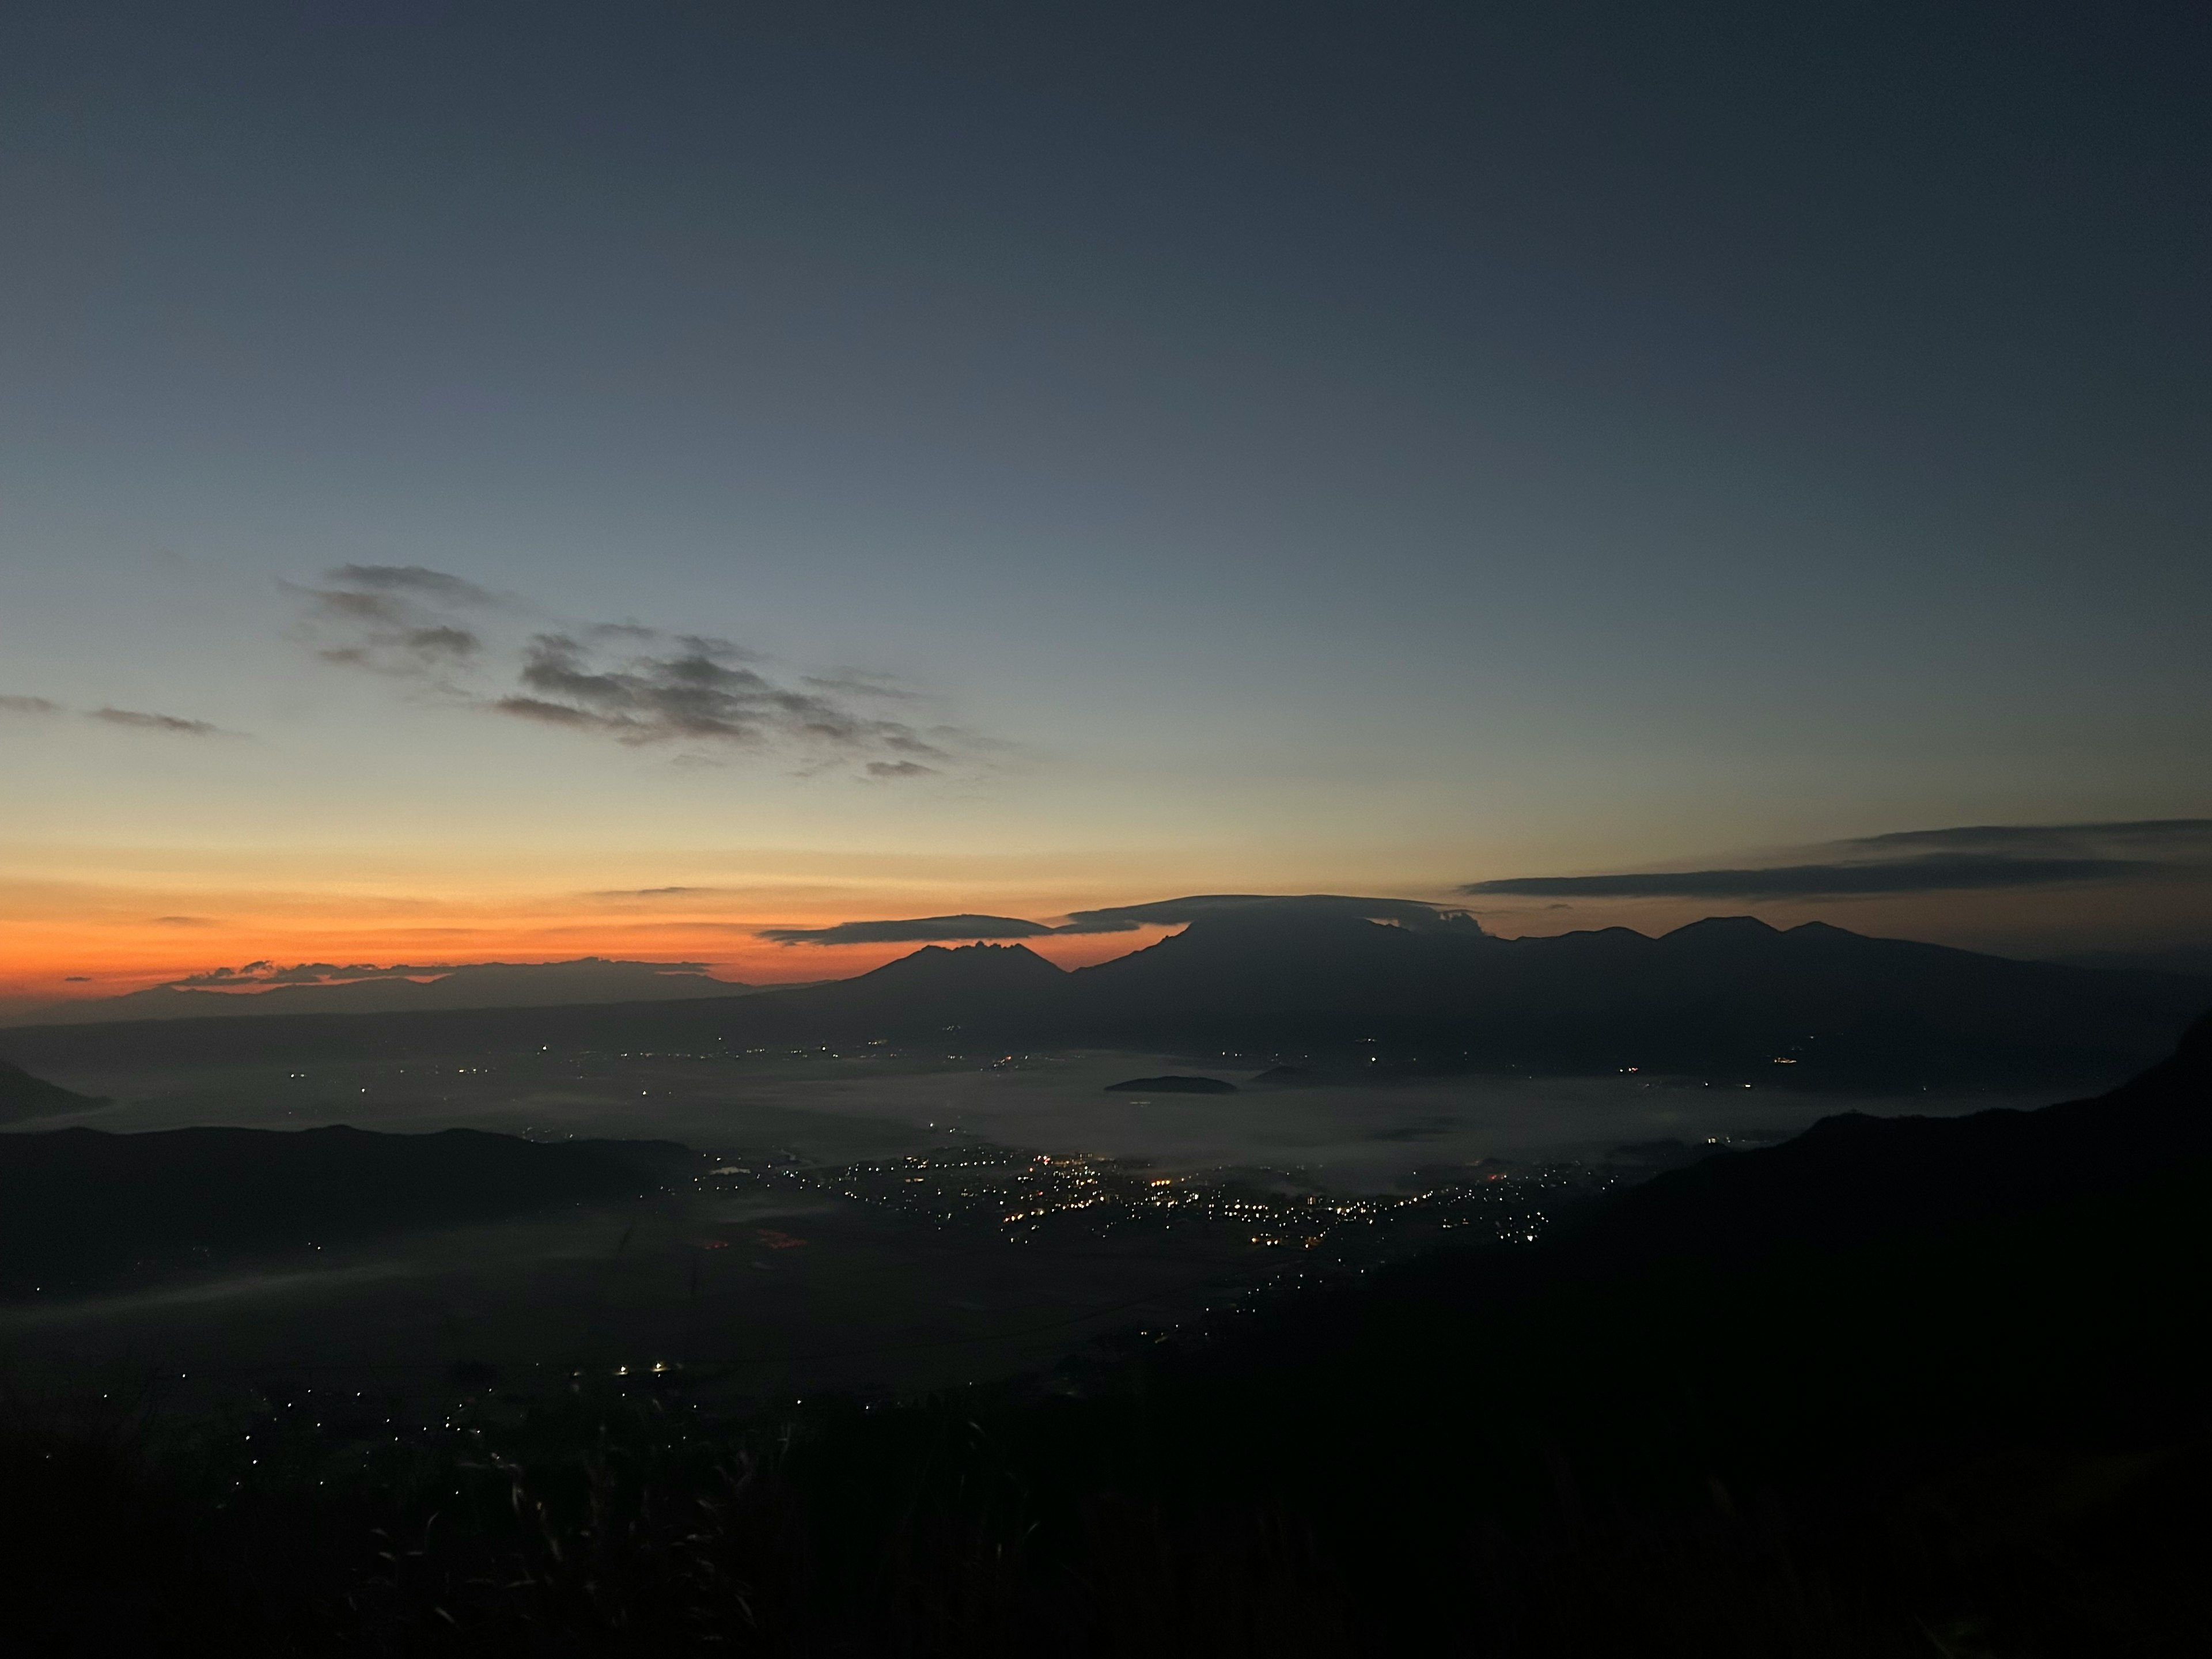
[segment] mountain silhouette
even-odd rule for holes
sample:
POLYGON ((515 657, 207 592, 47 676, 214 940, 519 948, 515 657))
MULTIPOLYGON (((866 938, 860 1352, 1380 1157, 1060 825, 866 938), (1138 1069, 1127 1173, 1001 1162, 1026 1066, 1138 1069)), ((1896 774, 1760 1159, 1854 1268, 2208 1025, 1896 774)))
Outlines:
MULTIPOLYGON (((1816 1645, 1753 1640, 1729 1624, 1711 1640, 1654 1645, 1645 1638, 1680 1571, 1682 1540, 1746 1515, 1759 1550, 1787 1537, 1790 1595, 1804 1562, 1831 1550, 1828 1585, 1849 1585, 1902 1535, 2013 1551, 2012 1586, 2053 1585, 2052 1631, 2081 1618, 2081 1544, 2106 1552, 2111 1621, 2070 1639, 1977 1647, 1976 1651, 2113 1652, 2154 1585, 2176 1642, 2142 1651, 2187 1652, 2197 1640, 2203 1541, 2201 1450, 2207 1392, 2197 1313, 2211 1291, 2212 1015, 2192 1024, 2171 1057, 2106 1093, 2030 1112, 1988 1112, 1955 1120, 1832 1118, 1779 1148, 1714 1156, 1615 1196, 1527 1249, 1480 1243, 1438 1250, 1238 1322, 1201 1349, 1153 1362, 1124 1419, 1126 1440, 1091 1463, 1086 1502, 1140 1465, 1173 1472, 1158 1488, 1204 1524, 1238 1499, 1294 1513, 1370 1613, 1365 1651, 1434 1652, 1463 1643, 1472 1607, 1505 1605, 1510 1570, 1471 1600, 1468 1567, 1533 1538, 1534 1563, 1590 1551, 1588 1593, 1619 1596, 1605 1637, 1529 1652, 1914 1652, 1926 1629, 1902 1620, 1897 1640, 1816 1645), (1657 1516, 1633 1553, 1596 1554, 1641 1516, 1657 1516)), ((1118 1425, 1109 1405, 1055 1443, 1061 1456, 1104 1438, 1118 1425)), ((1699 1595, 1723 1598, 1743 1581, 1717 1573, 1699 1595)))
POLYGON ((1576 1248, 1591 1256, 1749 1261, 1779 1249, 1850 1247, 1878 1239, 1962 1227, 2136 1188, 2212 1156, 2212 1014, 2196 1022, 2168 1059, 2104 1095, 2027 1111, 2002 1109, 1948 1119, 1844 1115, 1822 1120, 1797 1138, 1773 1148, 1719 1153, 1631 1191, 1580 1233, 1576 1248))
POLYGON ((1079 1045, 1230 1054, 1371 1078, 1405 1069, 1522 1069, 1602 1073, 1628 1069, 1798 1085, 2077 1086, 2106 1085, 2156 1059, 2203 1005, 2204 981, 2019 961, 1808 923, 1783 932, 1749 917, 1713 918, 1653 938, 1624 928, 1504 940, 1465 921, 1399 926, 1295 902, 1204 914, 1177 933, 1117 959, 1065 973, 1022 945, 930 945, 859 977, 739 998, 387 1015, 206 1021, 10 1030, 6 1051, 52 1073, 91 1066, 610 1047, 687 1051, 884 1043, 961 1054, 1079 1045))
POLYGON ((961 1026, 972 1019, 998 1029, 1028 1019, 1050 1019, 1067 976, 1059 968, 1023 945, 980 942, 958 946, 929 945, 854 979, 784 993, 778 999, 779 1011, 796 1014, 799 1024, 842 1032, 873 1024, 906 1035, 942 1025, 961 1026))
POLYGON ((0 1058, 0 1122, 10 1122, 84 1109, 102 1103, 40 1079, 5 1060, 0 1058))

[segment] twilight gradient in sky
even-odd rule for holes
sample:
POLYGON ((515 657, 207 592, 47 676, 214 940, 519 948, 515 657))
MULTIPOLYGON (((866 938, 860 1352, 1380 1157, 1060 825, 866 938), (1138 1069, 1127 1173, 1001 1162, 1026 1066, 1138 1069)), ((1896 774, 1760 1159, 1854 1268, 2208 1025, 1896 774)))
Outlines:
MULTIPOLYGON (((196 7, 20 0, 0 21, 0 992, 96 991, 246 959, 410 962, 599 954, 710 959, 739 976, 815 977, 876 958, 763 941, 760 929, 961 913, 1035 919, 1200 891, 1342 891, 1462 902, 1510 932, 1748 908, 2037 951, 2212 932, 2196 876, 1851 895, 1460 891, 1541 878, 1807 866, 1805 847, 1947 826, 2162 823, 2212 814, 2212 19, 2194 5, 696 5, 343 0, 196 7)), ((1107 955, 1141 937, 1048 945, 1107 955)))

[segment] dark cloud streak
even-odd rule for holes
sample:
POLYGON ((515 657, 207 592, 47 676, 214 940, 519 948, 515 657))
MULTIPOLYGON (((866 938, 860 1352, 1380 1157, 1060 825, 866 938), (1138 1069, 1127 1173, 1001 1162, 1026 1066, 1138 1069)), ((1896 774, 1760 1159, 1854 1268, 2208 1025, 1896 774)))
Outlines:
MULTIPOLYGON (((191 737, 233 737, 238 735, 206 720, 155 712, 105 706, 84 714, 82 718, 131 729, 191 737)), ((40 696, 12 695, 0 696, 0 712, 38 718, 58 718, 70 713, 64 705, 40 696)))
POLYGON ((1832 843, 1832 860, 1772 866, 1505 878, 1472 883, 1457 890, 1468 896, 1604 899, 1701 898, 1756 900, 1898 896, 2018 889, 2154 878, 2212 864, 2212 819, 2179 818, 2051 825, 1990 825, 1894 832, 1832 843))
POLYGON ((2052 825, 1991 825, 1896 832, 1857 839, 1842 845, 1879 851, 1920 847, 2000 852, 2087 853, 2100 848, 2119 846, 2195 844, 2212 851, 2212 818, 2170 819, 2052 825))
POLYGON ((1419 927, 1443 925, 1464 918, 1463 911, 1417 901, 1332 895, 1267 895, 1226 894, 1190 896, 1170 900, 1073 912, 1068 924, 1056 931, 1066 933, 1097 933, 1130 931, 1146 925, 1178 925, 1220 915, 1272 915, 1341 916, 1419 927))
POLYGON ((1335 917, 1390 922, 1407 927, 1474 927, 1473 919, 1459 909, 1413 901, 1328 895, 1200 895, 1139 904, 1073 912, 1066 924, 1056 927, 1023 919, 973 915, 847 922, 820 928, 771 928, 759 931, 757 937, 779 943, 828 945, 1011 939, 1132 933, 1147 926, 1173 926, 1228 915, 1254 917, 1335 917))
POLYGON ((171 734, 198 737, 234 735, 209 721, 157 713, 104 707, 91 712, 88 718, 133 729, 154 731, 171 734))
POLYGON ((990 939, 1024 939, 1052 934, 1058 929, 1024 919, 975 915, 961 915, 895 920, 853 921, 817 928, 781 927, 758 930, 757 938, 785 945, 840 945, 866 944, 966 942, 990 939))

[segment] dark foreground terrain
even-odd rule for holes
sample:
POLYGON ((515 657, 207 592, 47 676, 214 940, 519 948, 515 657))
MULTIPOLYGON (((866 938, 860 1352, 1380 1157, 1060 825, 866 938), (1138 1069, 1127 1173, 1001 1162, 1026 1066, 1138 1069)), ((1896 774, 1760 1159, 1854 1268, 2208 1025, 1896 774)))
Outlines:
POLYGON ((695 1152, 671 1142, 589 1140, 545 1145, 459 1128, 431 1135, 389 1135, 337 1126, 285 1133, 245 1128, 198 1127, 123 1136, 82 1127, 0 1136, 0 1298, 94 1287, 129 1273, 208 1266, 223 1260, 626 1196, 690 1174, 702 1162, 695 1152))
POLYGON ((578 1380, 573 1393, 526 1400, 483 1376, 447 1424, 394 1437, 371 1399, 279 1398, 220 1432, 168 1431, 112 1401, 70 1419, 19 1414, 0 1452, 9 1637, 32 1652, 415 1653, 2124 1655, 2202 1651, 2212 1392, 2200 1365, 2212 1255, 2212 1019, 2163 1065, 2098 1099, 1954 1121, 1836 1119, 1777 1149, 1712 1157, 1603 1203, 1540 1245, 1445 1250, 1170 1338, 1137 1337, 1046 1378, 892 1404, 814 1400, 717 1420, 678 1379, 578 1380))

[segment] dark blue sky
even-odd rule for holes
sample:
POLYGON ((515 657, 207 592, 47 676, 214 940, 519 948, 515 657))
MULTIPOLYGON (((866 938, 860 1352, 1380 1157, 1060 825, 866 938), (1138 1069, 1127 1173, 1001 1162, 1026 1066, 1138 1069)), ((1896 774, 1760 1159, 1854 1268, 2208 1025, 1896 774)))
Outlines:
POLYGON ((1157 896, 1152 880, 1433 891, 1450 882, 1627 866, 1940 824, 2172 817, 2212 809, 2210 100, 2212 21, 2190 5, 837 6, 323 3, 12 5, 0 29, 0 694, 55 704, 0 729, 40 801, 27 842, 174 836, 196 846, 386 844, 558 844, 578 859, 661 848, 835 848, 853 859, 1094 857, 1066 905, 1157 896), (652 676, 674 651, 589 630, 615 622, 733 641, 774 686, 890 674, 912 696, 826 691, 853 729, 707 735, 506 719, 535 632, 583 640, 599 668, 652 676), (306 592, 343 565, 449 572, 496 599, 468 672, 429 682, 332 659, 306 592), (65 719, 105 707, 208 721, 247 740, 150 756, 160 732, 65 719))

